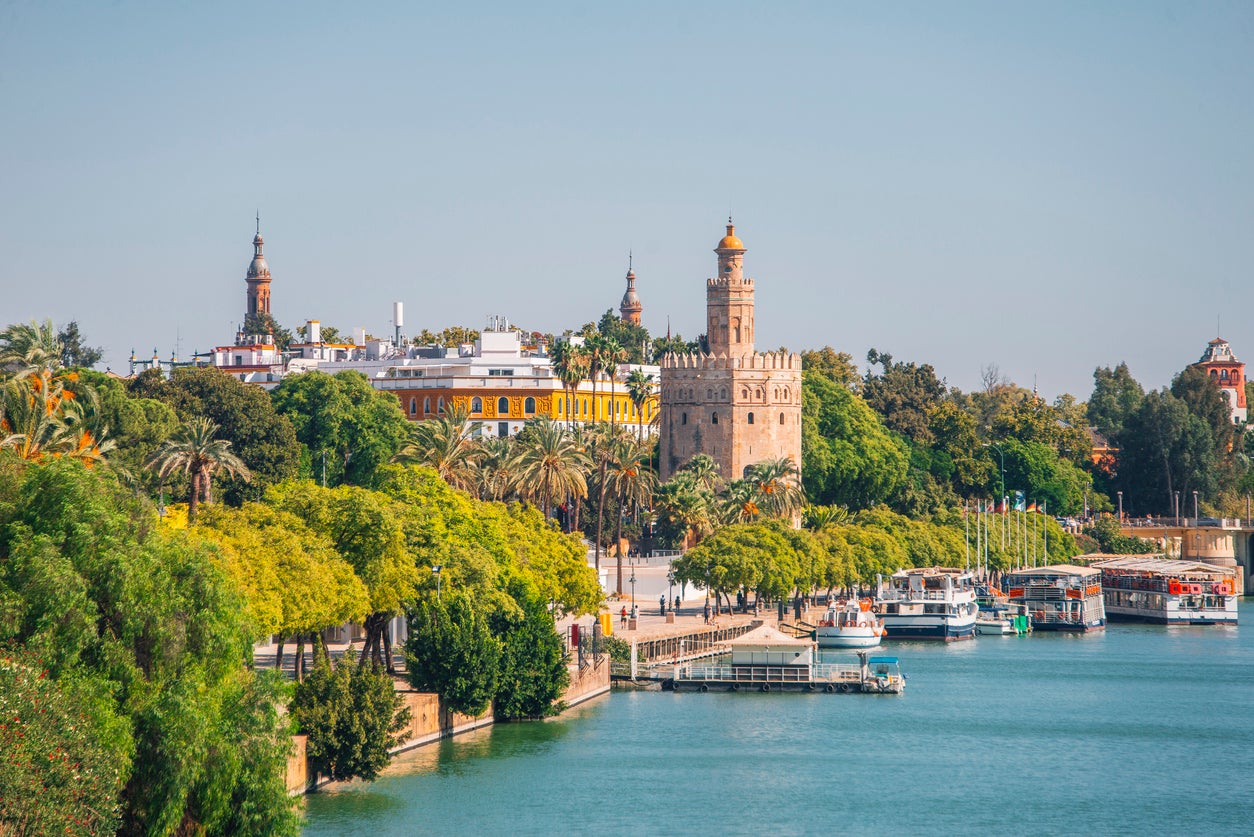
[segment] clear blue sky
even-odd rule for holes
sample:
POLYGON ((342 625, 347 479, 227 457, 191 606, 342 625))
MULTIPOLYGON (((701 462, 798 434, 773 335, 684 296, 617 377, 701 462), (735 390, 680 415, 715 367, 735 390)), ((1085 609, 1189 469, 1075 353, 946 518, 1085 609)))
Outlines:
POLYGON ((634 251, 646 326, 693 336, 703 329, 704 284, 729 210, 747 247, 746 270, 757 279, 759 346, 801 349, 831 345, 862 360, 870 347, 931 364, 953 385, 972 390, 986 363, 1050 398, 1066 390, 1086 399, 1094 367, 1126 360, 1144 385, 1159 386, 1198 356, 1219 327, 1240 357, 1254 362, 1250 270, 1254 255, 1254 3, 530 3, 0 3, 0 321, 75 319, 118 371, 133 346, 141 356, 229 343, 242 316, 254 212, 259 208, 273 280, 273 314, 290 327, 312 317, 340 327, 389 333, 392 299, 406 302, 406 329, 481 324, 490 312, 543 332, 579 326, 619 303, 629 248, 634 251))

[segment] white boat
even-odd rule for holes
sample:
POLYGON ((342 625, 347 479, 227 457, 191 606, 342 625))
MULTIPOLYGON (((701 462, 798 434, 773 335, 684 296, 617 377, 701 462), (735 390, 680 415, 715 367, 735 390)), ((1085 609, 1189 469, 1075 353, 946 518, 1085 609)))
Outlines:
POLYGON ((863 648, 878 646, 884 634, 884 624, 871 609, 873 604, 869 598, 858 601, 839 602, 830 606, 816 628, 815 635, 817 643, 820 647, 863 648))
POLYGON ((887 639, 932 639, 950 641, 973 638, 978 607, 973 579, 969 572, 956 568, 932 567, 910 569, 897 572, 887 580, 880 580, 874 606, 884 624, 887 639))
POLYGON ((1106 614, 1101 593, 1100 572, 1096 568, 1071 565, 1050 565, 1042 567, 1020 569, 1006 573, 1004 582, 1011 603, 1022 607, 1029 613, 1033 631, 1087 632, 1104 629, 1106 622, 1106 614))
POLYGON ((1141 556, 1122 556, 1094 562, 1091 566, 1101 570, 1101 586, 1107 615, 1112 619, 1139 620, 1171 625, 1238 625, 1237 581, 1234 570, 1190 560, 1172 560, 1141 556))
POLYGON ((977 635, 1015 635, 1017 631, 1009 618, 989 615, 981 615, 976 618, 975 631, 977 635))

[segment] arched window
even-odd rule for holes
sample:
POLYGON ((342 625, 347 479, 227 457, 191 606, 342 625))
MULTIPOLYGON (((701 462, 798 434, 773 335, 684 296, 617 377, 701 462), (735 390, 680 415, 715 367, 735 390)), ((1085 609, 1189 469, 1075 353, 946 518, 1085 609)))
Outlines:
POLYGON ((497 403, 497 411, 498 415, 509 414, 509 401, 507 397, 499 397, 497 403))
POLYGON ((476 396, 472 398, 470 406, 470 413, 481 413, 483 409, 481 397, 476 396))
POLYGON ((425 415, 430 413, 430 397, 424 397, 423 406, 423 414, 425 415))
POLYGON ((744 400, 748 400, 750 396, 748 388, 742 388, 741 397, 744 400))
POLYGON ((528 415, 534 414, 536 410, 536 402, 534 397, 527 397, 524 402, 524 413, 528 415))
POLYGON ((1221 371, 1220 376, 1221 380, 1227 380, 1229 376, 1228 370, 1225 369, 1221 371))
POLYGON ((588 399, 584 397, 581 401, 580 410, 582 415, 587 416, 588 414, 588 399))
POLYGON ((783 412, 782 411, 779 415, 779 424, 784 426, 785 422, 785 417, 783 412))
POLYGON ((1210 372, 1210 376, 1213 377, 1218 377, 1218 375, 1217 370, 1211 368, 1210 372))
POLYGON ((411 397, 409 401, 409 413, 411 416, 416 415, 417 411, 417 405, 416 398, 411 397))
POLYGON ((558 415, 562 415, 563 405, 563 399, 559 397, 557 400, 557 411, 558 415))
POLYGON ((727 392, 726 388, 720 389, 720 400, 725 401, 727 400, 727 392))
POLYGON ((442 415, 444 412, 444 400, 442 396, 437 398, 437 413, 442 415))
POLYGON ((686 411, 681 414, 681 425, 686 425, 688 422, 688 417, 686 411))
POLYGON ((754 424, 754 415, 751 411, 747 415, 747 422, 750 426, 754 424))
POLYGON ((716 411, 711 413, 711 423, 717 425, 718 423, 718 415, 716 411))

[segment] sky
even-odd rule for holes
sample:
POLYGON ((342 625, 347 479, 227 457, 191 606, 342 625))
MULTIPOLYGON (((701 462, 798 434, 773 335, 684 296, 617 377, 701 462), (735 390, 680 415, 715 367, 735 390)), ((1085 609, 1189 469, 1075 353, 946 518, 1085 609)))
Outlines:
POLYGON ((977 389, 986 367, 1046 396, 1091 394, 1093 368, 1125 362, 1146 388, 1166 386, 1219 332, 1240 357, 1254 362, 1251 224, 1254 220, 1254 4, 1242 2, 590 3, 47 2, 0 0, 0 322, 74 320, 117 372, 131 353, 184 356, 232 341, 243 314, 256 211, 272 276, 272 314, 290 328, 307 320, 390 335, 393 300, 405 302, 405 332, 483 323, 497 313, 530 330, 561 333, 617 309, 631 252, 648 329, 694 337, 704 329, 704 288, 729 213, 747 249, 745 271, 756 280, 758 348, 846 350, 864 365, 869 348, 933 366, 953 387, 977 389))

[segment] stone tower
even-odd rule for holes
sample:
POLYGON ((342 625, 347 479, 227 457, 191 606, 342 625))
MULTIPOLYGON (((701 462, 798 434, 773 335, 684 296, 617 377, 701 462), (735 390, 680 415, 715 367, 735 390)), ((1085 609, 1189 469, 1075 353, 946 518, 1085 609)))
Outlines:
POLYGON ((765 460, 788 458, 801 467, 801 358, 795 353, 757 353, 754 348, 754 280, 743 275, 743 257, 746 250, 730 222, 725 235, 716 248, 718 276, 707 280, 707 353, 665 356, 661 363, 659 460, 662 480, 668 479, 695 454, 705 453, 718 463, 723 480, 741 479, 749 466, 765 460))
POLYGON ((636 276, 630 266, 626 276, 627 287, 620 305, 620 312, 622 321, 638 326, 641 322, 642 305, 635 286, 636 276))
POLYGON ((257 230, 253 243, 255 252, 246 274, 247 292, 247 300, 246 315, 265 314, 270 314, 270 286, 271 278, 269 269, 263 254, 263 240, 259 232, 259 216, 257 222, 257 230))

